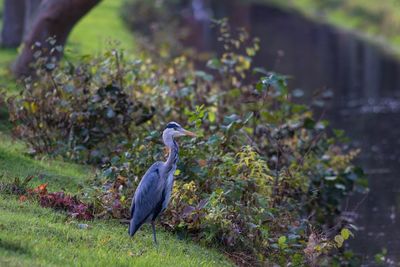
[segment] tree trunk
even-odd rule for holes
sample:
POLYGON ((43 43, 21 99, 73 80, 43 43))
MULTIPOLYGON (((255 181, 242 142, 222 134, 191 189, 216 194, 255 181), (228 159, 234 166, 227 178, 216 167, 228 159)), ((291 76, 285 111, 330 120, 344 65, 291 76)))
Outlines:
MULTIPOLYGON (((29 76, 33 71, 31 64, 35 61, 34 55, 35 51, 40 49, 44 53, 42 56, 50 56, 50 49, 56 46, 60 46, 64 47, 68 36, 74 25, 101 0, 42 0, 38 9, 38 13, 35 18, 30 31, 26 36, 23 49, 16 61, 13 67, 14 74, 19 77, 24 76, 29 76), (52 43, 47 42, 49 38, 55 38, 56 42, 52 43), (36 46, 39 42, 40 47, 36 46)), ((51 57, 57 60, 62 56, 62 50, 55 50, 55 54, 51 54, 51 57)))
POLYGON ((5 0, 4 5, 3 26, 1 34, 1 45, 5 47, 17 47, 21 44, 24 28, 24 20, 25 4, 25 0, 5 0))
POLYGON ((25 12, 24 27, 24 31, 23 35, 24 39, 29 33, 32 28, 32 25, 36 16, 38 12, 39 7, 42 0, 25 0, 25 12))

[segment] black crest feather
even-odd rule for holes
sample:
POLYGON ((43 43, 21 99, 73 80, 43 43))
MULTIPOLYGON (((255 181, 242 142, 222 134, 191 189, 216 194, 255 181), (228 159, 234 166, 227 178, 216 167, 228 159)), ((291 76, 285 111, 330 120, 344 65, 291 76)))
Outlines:
POLYGON ((175 128, 181 128, 181 127, 178 123, 174 122, 170 122, 166 125, 166 129, 169 128, 177 129, 175 128))

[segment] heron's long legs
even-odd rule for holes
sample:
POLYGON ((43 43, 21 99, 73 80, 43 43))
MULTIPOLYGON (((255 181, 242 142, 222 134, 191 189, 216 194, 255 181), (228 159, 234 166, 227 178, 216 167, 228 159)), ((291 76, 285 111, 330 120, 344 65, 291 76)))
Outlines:
POLYGON ((158 245, 156 237, 155 222, 153 221, 151 221, 153 235, 153 239, 155 244, 158 245))

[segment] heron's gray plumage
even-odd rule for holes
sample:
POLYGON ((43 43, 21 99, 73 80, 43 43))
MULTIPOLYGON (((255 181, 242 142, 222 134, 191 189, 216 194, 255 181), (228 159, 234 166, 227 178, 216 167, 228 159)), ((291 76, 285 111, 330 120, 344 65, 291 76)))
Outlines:
POLYGON ((136 232, 144 223, 149 222, 152 224, 154 242, 156 243, 156 239, 154 221, 161 212, 167 208, 171 196, 174 180, 174 175, 179 157, 178 156, 179 148, 173 136, 193 135, 193 133, 186 131, 178 124, 174 122, 167 123, 167 125, 163 133, 163 140, 169 151, 167 162, 155 162, 147 171, 140 182, 132 199, 131 212, 131 217, 129 229, 129 233, 132 237, 136 232))
POLYGON ((164 164, 161 162, 156 162, 150 167, 143 177, 138 187, 132 200, 131 213, 131 221, 129 229, 129 233, 132 237, 142 224, 146 222, 150 222, 161 212, 165 190, 166 186, 165 187, 166 182, 160 175, 160 167, 164 164))

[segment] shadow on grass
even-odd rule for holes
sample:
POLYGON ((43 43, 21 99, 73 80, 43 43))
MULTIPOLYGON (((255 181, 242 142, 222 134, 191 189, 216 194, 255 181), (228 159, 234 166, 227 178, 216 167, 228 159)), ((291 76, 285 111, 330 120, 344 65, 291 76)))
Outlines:
POLYGON ((30 251, 25 248, 19 244, 20 243, 4 240, 0 239, 0 250, 6 250, 17 254, 21 254, 30 255, 30 251))
POLYGON ((0 106, 0 131, 6 134, 11 134, 12 125, 11 124, 9 121, 9 116, 7 108, 3 106, 0 106))

